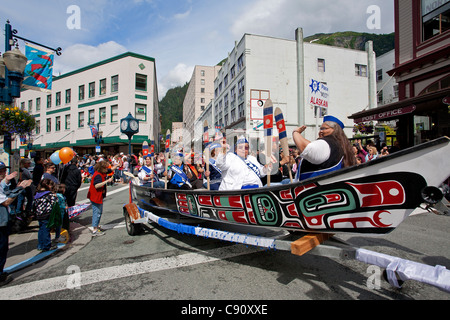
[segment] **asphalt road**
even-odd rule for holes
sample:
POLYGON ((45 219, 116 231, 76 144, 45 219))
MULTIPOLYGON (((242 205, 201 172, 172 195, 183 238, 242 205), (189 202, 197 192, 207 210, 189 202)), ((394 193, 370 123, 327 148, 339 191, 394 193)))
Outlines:
MULTIPOLYGON (((126 233, 121 207, 128 202, 128 192, 124 185, 109 187, 101 223, 107 230, 104 236, 91 238, 89 229, 83 229, 77 240, 65 250, 49 259, 16 273, 14 282, 3 288, 0 292, 16 299, 73 300, 184 300, 169 311, 175 314, 202 312, 212 312, 212 309, 195 309, 190 302, 196 302, 199 307, 204 300, 223 301, 249 300, 256 306, 235 307, 234 312, 258 312, 264 314, 264 301, 274 300, 278 301, 311 300, 450 300, 450 294, 430 285, 415 281, 406 281, 401 289, 395 288, 385 281, 373 266, 354 260, 344 260, 308 254, 300 257, 286 251, 264 249, 177 233, 156 225, 149 225, 141 235, 131 237, 126 233)), ((409 217, 396 231, 384 236, 339 236, 354 246, 434 266, 441 265, 450 270, 449 226, 450 217, 431 214, 420 214, 409 217)), ((91 225, 91 210, 76 221, 87 227, 91 225)), ((234 311, 227 305, 215 308, 215 315, 234 311)), ((86 184, 80 190, 77 200, 82 202, 87 193, 86 184)), ((269 230, 261 229, 258 233, 263 234, 269 230)))

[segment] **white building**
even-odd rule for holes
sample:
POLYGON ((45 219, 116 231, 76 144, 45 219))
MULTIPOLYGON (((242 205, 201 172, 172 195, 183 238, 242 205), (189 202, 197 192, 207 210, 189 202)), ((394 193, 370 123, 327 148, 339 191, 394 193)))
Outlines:
MULTIPOLYGON (((256 35, 246 34, 236 43, 215 80, 215 98, 210 112, 203 112, 202 117, 212 117, 213 123, 210 127, 221 126, 227 129, 244 129, 249 133, 255 133, 262 130, 262 107, 257 103, 260 99, 263 103, 268 97, 273 101, 274 109, 279 106, 283 113, 288 133, 289 143, 293 144, 292 131, 300 125, 308 125, 305 135, 306 139, 315 140, 318 134, 317 127, 323 119, 315 119, 315 108, 311 101, 311 85, 313 80, 320 82, 328 88, 329 95, 325 100, 328 106, 324 112, 338 117, 346 126, 345 132, 349 138, 352 134, 353 123, 347 116, 363 109, 376 107, 375 55, 370 42, 366 46, 366 51, 353 50, 311 43, 304 43, 302 29, 296 29, 296 41, 256 35)), ((201 117, 197 122, 204 122, 201 117)))
POLYGON ((197 119, 214 97, 214 80, 217 76, 220 66, 200 66, 196 65, 194 69, 183 103, 183 122, 187 131, 193 133, 195 120, 197 119))
POLYGON ((377 68, 376 74, 377 78, 377 88, 378 96, 377 98, 378 106, 384 105, 396 102, 399 100, 398 91, 398 85, 394 76, 389 76, 386 71, 392 70, 395 66, 395 49, 388 52, 376 58, 376 62, 377 68))
MULTIPOLYGON (((33 150, 44 152, 46 156, 63 147, 71 146, 78 154, 95 154, 96 143, 91 133, 89 125, 99 125, 99 129, 102 133, 101 153, 110 154, 121 152, 128 153, 128 137, 120 132, 119 121, 130 113, 139 120, 139 131, 132 139, 133 153, 141 150, 143 141, 149 141, 151 137, 158 138, 160 129, 155 59, 150 57, 129 52, 99 62, 54 78, 51 93, 29 90, 23 91, 20 98, 16 99, 16 106, 23 108, 35 117, 37 124, 33 139, 33 150)), ((19 149, 17 139, 12 149, 19 149)))
POLYGON ((172 142, 175 143, 182 141, 183 137, 183 122, 172 122, 171 139, 172 142))

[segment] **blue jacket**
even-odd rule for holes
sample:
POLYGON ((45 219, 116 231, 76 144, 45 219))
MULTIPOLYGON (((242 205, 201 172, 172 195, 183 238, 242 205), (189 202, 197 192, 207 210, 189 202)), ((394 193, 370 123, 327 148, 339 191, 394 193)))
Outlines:
MULTIPOLYGON (((4 181, 1 181, 0 186, 0 203, 6 202, 5 201, 9 198, 14 198, 18 196, 24 189, 23 187, 18 187, 12 190, 8 189, 10 188, 10 184, 5 184, 4 181)), ((9 220, 10 208, 0 204, 0 227, 7 226, 9 220)))

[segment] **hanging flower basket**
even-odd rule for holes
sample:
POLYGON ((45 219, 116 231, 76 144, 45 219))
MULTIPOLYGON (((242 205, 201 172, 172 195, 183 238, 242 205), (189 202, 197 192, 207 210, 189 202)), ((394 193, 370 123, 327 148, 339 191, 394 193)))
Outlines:
POLYGON ((36 122, 34 117, 30 115, 27 111, 19 109, 18 107, 4 106, 0 106, 0 135, 4 135, 9 133, 11 135, 16 134, 23 135, 27 134, 31 134, 36 125, 36 122))
POLYGON ((363 123, 355 124, 353 130, 353 131, 355 134, 359 132, 362 134, 372 134, 374 131, 374 127, 372 122, 368 123, 369 124, 363 123))

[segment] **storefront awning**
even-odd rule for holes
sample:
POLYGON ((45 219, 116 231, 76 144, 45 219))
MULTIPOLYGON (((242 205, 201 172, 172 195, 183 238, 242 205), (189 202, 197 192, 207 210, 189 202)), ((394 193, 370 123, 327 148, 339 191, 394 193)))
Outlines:
POLYGON ((349 119, 353 119, 355 123, 371 121, 394 119, 407 114, 414 113, 418 113, 424 111, 428 111, 437 106, 440 107, 445 104, 449 105, 450 97, 450 88, 441 90, 427 94, 407 99, 386 105, 371 109, 362 111, 355 113, 348 117, 349 119))

